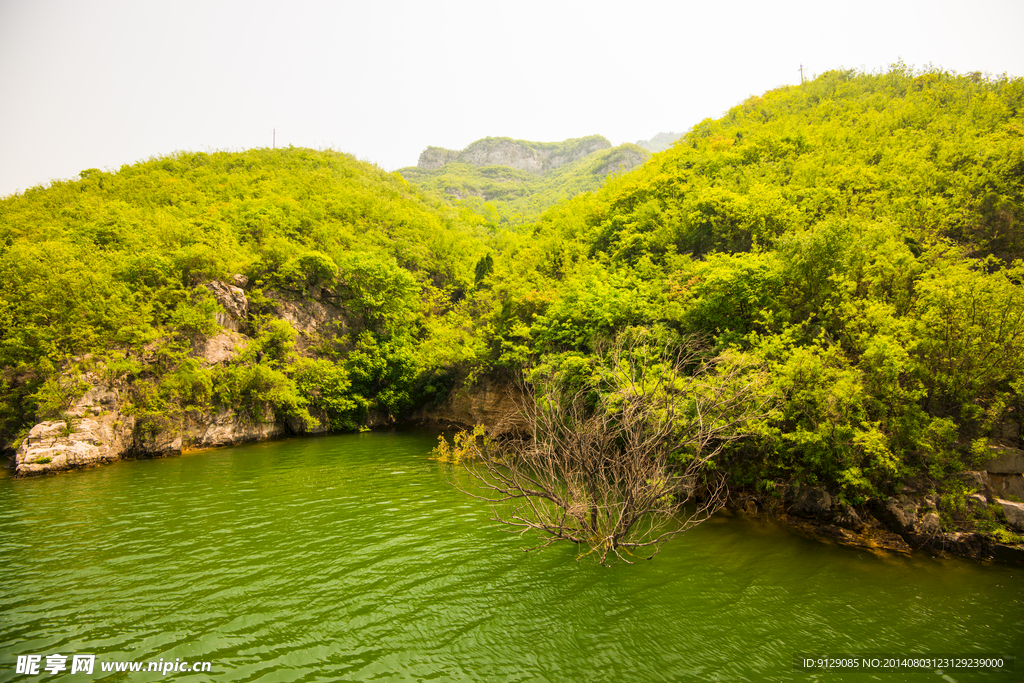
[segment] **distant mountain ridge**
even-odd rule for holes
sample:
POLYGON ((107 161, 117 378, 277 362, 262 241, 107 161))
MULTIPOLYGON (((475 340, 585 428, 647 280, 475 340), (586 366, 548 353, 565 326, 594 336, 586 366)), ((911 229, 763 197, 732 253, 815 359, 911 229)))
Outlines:
POLYGON ((630 143, 615 147, 603 136, 593 135, 559 142, 532 142, 503 137, 488 137, 474 142, 461 151, 430 146, 422 152, 417 166, 397 170, 407 181, 448 202, 458 202, 480 211, 505 224, 515 224, 534 219, 543 211, 554 204, 582 193, 598 189, 609 174, 627 171, 645 162, 651 156, 648 151, 630 143))
POLYGON ((613 147, 607 139, 598 134, 586 137, 548 143, 517 140, 506 137, 488 137, 476 141, 460 151, 430 146, 421 153, 416 167, 426 171, 437 170, 450 163, 466 163, 479 167, 495 165, 505 166, 537 175, 545 173, 582 158, 596 151, 613 147))

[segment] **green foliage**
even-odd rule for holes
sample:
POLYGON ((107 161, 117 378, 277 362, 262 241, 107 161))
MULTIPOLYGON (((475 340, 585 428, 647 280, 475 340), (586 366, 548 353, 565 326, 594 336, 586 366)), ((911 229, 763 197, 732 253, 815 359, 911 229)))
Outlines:
POLYGON ((761 424, 759 439, 729 452, 731 471, 741 482, 768 488, 781 479, 822 484, 851 501, 896 491, 903 482, 924 477, 943 485, 975 462, 970 450, 1021 403, 1022 326, 1024 313, 1021 226, 1024 89, 1019 79, 963 76, 896 65, 889 73, 830 72, 802 86, 782 88, 748 100, 717 121, 707 120, 634 172, 614 177, 599 190, 552 207, 504 249, 493 287, 504 302, 490 329, 503 346, 514 336, 529 351, 591 353, 590 340, 628 325, 660 324, 712 341, 715 352, 742 349, 768 364, 774 393, 782 400, 778 413, 761 424))
MULTIPOLYGON (((277 295, 307 306, 316 298, 363 319, 351 321, 385 335, 401 327, 416 341, 424 335, 422 300, 439 294, 442 313, 473 284, 474 266, 486 252, 482 218, 451 209, 423 196, 396 175, 335 152, 290 148, 252 150, 241 153, 182 153, 121 168, 117 173, 85 170, 77 181, 57 182, 0 200, 0 439, 6 440, 63 404, 52 388, 71 359, 89 354, 112 358, 106 373, 123 373, 150 386, 139 391, 136 409, 161 419, 187 407, 211 404, 218 395, 273 404, 302 418, 303 405, 292 385, 288 340, 272 329, 262 331, 252 349, 266 358, 246 357, 225 373, 234 373, 212 397, 193 400, 185 386, 170 387, 185 347, 171 354, 162 340, 175 338, 196 343, 217 333, 218 304, 202 283, 238 273, 249 277, 251 311, 272 315, 277 295), (139 362, 153 344, 165 355, 156 364, 139 362)), ((389 406, 404 403, 389 397, 389 406)))
POLYGON ((332 284, 337 276, 339 269, 333 259, 319 251, 307 251, 291 257, 281 265, 277 273, 277 279, 285 288, 303 290, 310 287, 328 286, 332 284))
POLYGON ((993 428, 1024 407, 1024 81, 910 69, 899 63, 886 73, 829 72, 812 81, 747 99, 718 120, 706 120, 632 172, 616 172, 620 164, 647 156, 635 146, 606 147, 594 138, 531 149, 575 160, 537 175, 476 162, 510 144, 535 144, 491 138, 463 152, 432 150, 442 167, 391 174, 342 154, 299 149, 175 155, 40 188, 0 201, 0 432, 9 441, 38 418, 59 413, 74 396, 67 383, 73 361, 91 354, 132 383, 139 422, 156 429, 193 410, 233 408, 258 419, 287 417, 309 426, 323 419, 334 429, 356 429, 380 414, 400 415, 482 375, 511 378, 530 365, 585 376, 598 357, 600 341, 636 325, 703 340, 706 358, 739 358, 768 371, 768 390, 781 402, 755 426, 756 438, 723 450, 720 464, 740 483, 771 491, 788 481, 823 484, 852 503, 924 479, 949 496, 961 471, 973 466, 993 428), (237 359, 211 367, 193 360, 201 340, 216 333, 217 304, 201 284, 237 273, 247 276, 251 318, 241 323, 248 340, 237 359), (303 337, 280 317, 288 306, 331 309, 334 326, 303 337))
POLYGON ((347 288, 351 291, 350 306, 374 326, 379 326, 385 321, 391 321, 399 325, 410 322, 417 305, 415 297, 419 288, 415 278, 406 270, 400 267, 395 260, 368 253, 355 252, 347 255, 341 262, 341 277, 347 288))
POLYGON ((49 376, 31 397, 35 405, 35 412, 44 419, 53 419, 59 416, 79 399, 90 385, 80 377, 62 376, 49 376))
POLYGON ((167 322, 171 328, 188 337, 206 337, 212 335, 217 328, 215 315, 221 308, 205 287, 199 286, 193 290, 190 297, 181 301, 168 316, 167 322))
POLYGON ((359 402, 350 392, 351 383, 346 369, 326 359, 314 359, 302 358, 296 362, 294 369, 294 379, 298 390, 310 408, 327 415, 330 428, 337 430, 350 430, 358 428, 359 402))

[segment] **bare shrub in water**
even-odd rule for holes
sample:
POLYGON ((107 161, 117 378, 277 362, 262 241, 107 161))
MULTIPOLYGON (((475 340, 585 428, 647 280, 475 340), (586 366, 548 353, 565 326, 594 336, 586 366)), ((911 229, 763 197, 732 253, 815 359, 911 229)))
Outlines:
MULTIPOLYGON (((516 436, 496 439, 477 434, 459 439, 452 482, 466 494, 495 503, 495 518, 518 532, 539 531, 546 537, 540 548, 562 539, 580 545, 580 557, 594 553, 600 562, 654 557, 663 542, 703 521, 723 506, 727 495, 724 476, 715 468, 715 458, 729 442, 746 436, 753 421, 764 416, 768 408, 765 372, 738 355, 727 354, 706 361, 693 341, 673 342, 641 328, 622 333, 613 344, 590 360, 538 368, 523 387, 524 398, 514 419, 516 436)), ((453 453, 442 438, 442 452, 453 453)))

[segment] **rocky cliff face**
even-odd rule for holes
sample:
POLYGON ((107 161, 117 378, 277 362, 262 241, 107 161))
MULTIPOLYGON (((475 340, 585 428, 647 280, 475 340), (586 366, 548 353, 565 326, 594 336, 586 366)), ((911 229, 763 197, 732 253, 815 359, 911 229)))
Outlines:
MULTIPOLYGON (((14 463, 17 476, 28 476, 97 466, 124 458, 175 455, 184 451, 233 445, 306 433, 327 432, 327 420, 322 418, 320 427, 309 429, 295 420, 279 419, 270 411, 256 417, 225 409, 209 412, 188 411, 178 416, 172 423, 140 423, 130 410, 131 386, 127 380, 106 377, 101 368, 75 378, 88 389, 59 419, 37 423, 16 449, 14 463)), ((480 423, 500 429, 509 429, 509 417, 515 413, 516 392, 509 386, 486 378, 457 392, 438 405, 418 411, 408 422, 467 427, 480 423)), ((240 280, 231 283, 216 281, 204 285, 216 297, 224 312, 217 315, 221 331, 212 337, 194 343, 192 355, 206 367, 233 362, 249 343, 246 318, 250 307, 240 280)), ((347 326, 344 310, 322 300, 295 301, 271 291, 266 296, 273 303, 275 315, 290 322, 298 332, 297 348, 302 350, 325 333, 343 333, 347 326)), ((386 426, 396 423, 390 416, 371 414, 366 422, 371 426, 386 426)))
POLYGON ((442 167, 447 164, 456 161, 459 154, 458 151, 435 147, 429 147, 420 154, 417 166, 421 169, 429 171, 435 170, 442 167))
POLYGON ((91 386, 61 420, 41 422, 33 427, 17 449, 15 458, 16 474, 20 476, 88 467, 120 459, 121 454, 132 449, 134 419, 121 414, 121 393, 119 388, 104 381, 97 375, 90 373, 81 378, 91 386))
POLYGON ((598 175, 607 175, 613 173, 621 173, 629 170, 636 166, 643 164, 650 156, 650 154, 641 149, 635 148, 630 149, 631 146, 622 146, 617 149, 617 153, 611 156, 606 164, 599 168, 597 172, 598 175))
MULTIPOLYGON (((98 466, 124 458, 178 455, 185 451, 226 446, 278 438, 301 433, 321 433, 328 430, 324 421, 321 427, 309 430, 268 413, 255 420, 225 409, 211 414, 189 413, 178 422, 155 432, 137 429, 135 418, 126 412, 126 389, 122 383, 108 381, 93 372, 80 377, 91 386, 62 419, 37 423, 16 451, 16 476, 29 476, 98 466)), ((499 434, 516 428, 517 401, 521 395, 512 385, 483 378, 475 384, 457 391, 436 406, 423 408, 409 417, 408 423, 436 425, 444 428, 465 427, 484 424, 499 434)), ((387 426, 395 423, 382 415, 370 415, 370 426, 387 426)), ((230 337, 226 334, 216 337, 207 348, 222 349, 224 340, 230 337)), ((206 358, 210 362, 220 362, 219 355, 206 358)))
POLYGON ((437 425, 446 428, 469 428, 479 424, 485 425, 494 434, 509 433, 522 424, 517 418, 518 412, 518 403, 523 397, 522 392, 512 383, 496 381, 488 377, 483 377, 473 384, 456 390, 438 405, 423 407, 411 416, 410 421, 421 424, 437 425))
POLYGON ((16 451, 15 472, 18 477, 92 467, 131 457, 147 457, 180 454, 186 450, 218 447, 281 437, 291 433, 285 423, 275 421, 272 415, 254 421, 227 410, 211 414, 188 414, 177 424, 167 426, 159 431, 137 430, 135 416, 125 413, 124 389, 91 373, 83 377, 91 386, 84 396, 60 420, 43 422, 34 426, 16 451))
MULTIPOLYGON (((185 450, 216 447, 280 437, 297 431, 270 413, 255 419, 226 410, 209 413, 187 412, 175 424, 140 425, 129 409, 129 383, 122 379, 110 379, 97 371, 83 374, 76 379, 88 387, 84 394, 56 420, 40 422, 34 426, 16 450, 14 463, 17 476, 51 473, 100 465, 126 457, 143 457, 178 454, 185 450)), ((216 317, 222 331, 212 337, 193 344, 193 355, 207 366, 228 363, 235 359, 250 341, 244 333, 249 303, 242 287, 248 284, 242 276, 236 276, 231 284, 221 281, 206 283, 205 287, 214 295, 223 310, 216 317)), ((300 315, 281 301, 282 317, 292 314, 299 322, 300 339, 308 338, 331 313, 317 310, 300 315)))
POLYGON ((611 147, 611 143, 600 135, 586 138, 572 139, 559 143, 539 143, 502 138, 486 138, 476 141, 460 152, 430 146, 420 155, 418 167, 423 170, 435 170, 449 163, 458 162, 481 166, 500 165, 539 175, 582 158, 593 152, 611 147))

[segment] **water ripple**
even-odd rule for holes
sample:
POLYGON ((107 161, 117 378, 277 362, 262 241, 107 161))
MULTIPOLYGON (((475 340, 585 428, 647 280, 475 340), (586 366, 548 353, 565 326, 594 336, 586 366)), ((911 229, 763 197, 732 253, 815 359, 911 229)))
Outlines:
POLYGON ((953 561, 889 558, 808 542, 766 522, 729 517, 694 529, 672 543, 653 562, 605 568, 575 560, 575 548, 556 546, 526 555, 519 550, 529 543, 492 526, 488 507, 465 499, 446 484, 440 468, 426 458, 436 435, 375 433, 253 445, 162 460, 115 463, 111 467, 31 480, 0 479, 0 680, 15 679, 13 660, 18 654, 95 653, 103 660, 213 661, 213 681, 520 681, 791 680, 794 652, 1017 652, 1024 643, 1024 571, 953 561))

